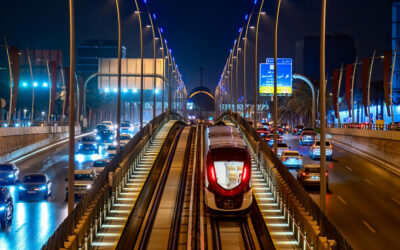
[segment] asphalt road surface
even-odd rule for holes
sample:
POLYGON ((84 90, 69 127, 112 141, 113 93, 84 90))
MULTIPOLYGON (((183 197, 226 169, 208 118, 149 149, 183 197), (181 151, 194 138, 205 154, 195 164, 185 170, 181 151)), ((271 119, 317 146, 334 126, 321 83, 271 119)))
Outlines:
MULTIPOLYGON (((14 201, 14 215, 12 224, 4 229, 0 229, 0 250, 13 249, 40 249, 57 228, 67 215, 67 203, 65 200, 65 190, 67 183, 65 180, 68 174, 68 142, 62 144, 16 163, 20 170, 20 174, 21 178, 28 173, 46 173, 53 182, 52 193, 48 200, 39 199, 21 200, 18 199, 18 186, 8 186, 12 194, 14 201)), ((91 168, 94 159, 101 157, 98 155, 85 155, 75 154, 76 169, 84 169, 91 168)), ((104 153, 104 149, 102 149, 100 154, 104 153)))
MULTIPOLYGON (((400 177, 386 170, 375 163, 369 161, 357 155, 334 145, 334 157, 333 161, 327 161, 327 169, 329 173, 329 192, 327 196, 327 215, 333 223, 355 249, 400 249, 400 177)), ((319 164, 319 161, 314 161, 309 158, 309 146, 299 146, 297 136, 285 135, 282 140, 290 146, 292 150, 298 150, 303 156, 303 164, 319 164)), ((309 190, 312 197, 318 204, 320 200, 319 190, 309 190)), ((296 177, 296 171, 291 170, 292 174, 296 177)))

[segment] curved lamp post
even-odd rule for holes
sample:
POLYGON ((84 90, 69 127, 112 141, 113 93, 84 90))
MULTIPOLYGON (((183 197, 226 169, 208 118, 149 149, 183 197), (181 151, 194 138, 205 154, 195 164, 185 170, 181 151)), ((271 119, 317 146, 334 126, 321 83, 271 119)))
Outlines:
POLYGON ((121 113, 121 58, 122 48, 121 35, 122 37, 121 30, 121 24, 120 15, 119 2, 120 1, 116 0, 116 6, 118 21, 118 67, 117 71, 118 77, 117 75, 118 83, 117 104, 117 130, 116 137, 117 145, 116 150, 117 154, 119 153, 120 149, 120 133, 121 113))
POLYGON ((277 53, 278 55, 277 42, 279 17, 281 2, 281 0, 278 0, 278 4, 276 13, 274 31, 274 100, 273 98, 274 104, 274 110, 273 114, 274 124, 274 142, 273 146, 274 152, 276 152, 277 154, 277 151, 278 129, 277 131, 278 126, 277 121, 278 123, 278 113, 277 82, 277 53))
POLYGON ((138 15, 139 20, 140 32, 140 36, 141 56, 141 71, 140 84, 141 88, 140 93, 140 129, 144 128, 143 127, 143 107, 144 109, 143 101, 143 97, 144 79, 143 75, 144 67, 143 63, 144 63, 143 43, 143 29, 142 22, 141 18, 140 11, 137 0, 135 0, 135 3, 138 15))

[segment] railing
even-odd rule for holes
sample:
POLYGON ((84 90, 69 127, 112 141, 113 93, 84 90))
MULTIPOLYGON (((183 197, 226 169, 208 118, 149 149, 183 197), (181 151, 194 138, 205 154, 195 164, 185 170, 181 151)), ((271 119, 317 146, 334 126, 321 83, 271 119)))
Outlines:
POLYGON ((327 124, 327 127, 330 128, 337 128, 356 129, 373 130, 390 131, 400 131, 400 124, 398 123, 392 124, 377 124, 359 123, 346 123, 342 124, 327 124))
MULTIPOLYGON (((336 249, 345 250, 352 249, 350 245, 322 211, 309 194, 298 182, 271 150, 267 144, 248 122, 239 115, 232 113, 226 113, 223 117, 230 119, 233 122, 238 124, 247 136, 254 139, 249 141, 253 149, 256 149, 258 155, 257 159, 259 168, 264 168, 263 171, 272 181, 271 186, 273 192, 280 205, 286 204, 283 210, 293 212, 295 205, 289 196, 293 195, 297 200, 312 217, 313 220, 316 221, 321 231, 319 236, 324 236, 331 240, 335 240, 337 246, 330 246, 336 249)), ((298 233, 302 234, 305 241, 304 245, 310 245, 307 240, 306 230, 303 225, 299 225, 299 222, 292 221, 296 228, 302 229, 298 233)), ((310 238, 310 234, 308 234, 309 240, 310 238)))
POLYGON ((80 249, 85 246, 88 248, 88 242, 93 239, 93 234, 97 232, 98 228, 106 217, 116 196, 116 194, 122 190, 121 181, 124 178, 128 178, 129 167, 133 160, 142 157, 152 135, 158 131, 167 120, 167 114, 162 114, 153 120, 137 133, 123 149, 112 160, 105 168, 93 184, 76 206, 70 215, 66 217, 57 229, 44 245, 42 249, 51 249, 69 248, 64 244, 69 240, 69 244, 73 245, 80 249), (84 215, 86 221, 77 229, 78 224, 80 224, 84 215), (71 241, 68 237, 72 235, 76 238, 71 241))
POLYGON ((36 120, 32 122, 29 120, 13 120, 8 123, 7 121, 0 121, 0 128, 13 127, 39 127, 58 126, 68 126, 68 121, 50 121, 50 122, 43 120, 36 120))

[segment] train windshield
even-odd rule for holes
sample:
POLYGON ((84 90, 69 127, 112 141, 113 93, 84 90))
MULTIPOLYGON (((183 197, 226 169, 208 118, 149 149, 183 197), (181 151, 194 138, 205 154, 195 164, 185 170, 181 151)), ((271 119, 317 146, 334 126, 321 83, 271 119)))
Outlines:
POLYGON ((244 162, 238 161, 214 161, 214 165, 216 174, 217 182, 219 185, 228 190, 230 190, 238 186, 241 182, 241 178, 243 170, 244 162))

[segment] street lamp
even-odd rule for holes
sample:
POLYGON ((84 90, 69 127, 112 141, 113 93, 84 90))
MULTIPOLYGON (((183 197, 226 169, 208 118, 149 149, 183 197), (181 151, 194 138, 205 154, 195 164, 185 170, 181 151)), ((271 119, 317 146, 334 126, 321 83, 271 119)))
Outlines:
POLYGON ((273 146, 274 152, 278 153, 277 149, 278 131, 278 123, 277 125, 278 117, 278 110, 277 89, 277 55, 278 51, 277 46, 277 42, 279 17, 281 2, 281 0, 278 0, 278 4, 277 9, 275 21, 274 32, 274 100, 273 98, 274 104, 274 110, 273 114, 274 124, 274 142, 273 146))
POLYGON ((117 104, 117 124, 116 143, 117 141, 116 153, 118 154, 120 150, 120 133, 121 113, 121 55, 122 51, 121 36, 122 36, 121 31, 121 24, 120 15, 119 2, 120 1, 116 0, 116 6, 118 21, 118 72, 118 78, 117 76, 118 81, 118 85, 117 104))
POLYGON ((143 107, 144 109, 143 100, 143 94, 144 82, 144 78, 143 74, 144 68, 143 61, 144 63, 143 44, 143 29, 142 22, 141 18, 140 11, 137 0, 135 0, 136 9, 138 9, 134 12, 138 14, 140 30, 140 37, 141 55, 141 82, 140 105, 140 129, 144 128, 143 127, 143 107))
MULTIPOLYGON (((260 18, 262 13, 262 9, 264 4, 264 0, 262 0, 259 10, 257 20, 255 38, 254 58, 254 112, 253 123, 254 129, 257 129, 257 111, 258 93, 258 88, 257 90, 258 84, 258 38, 259 28, 260 18)), ((276 130, 275 133, 276 135, 276 130)))
POLYGON ((49 64, 49 60, 47 59, 43 59, 39 58, 36 60, 40 62, 43 61, 47 64, 46 65, 48 76, 48 82, 45 82, 41 85, 45 88, 49 87, 49 98, 48 113, 47 117, 48 121, 46 122, 50 123, 51 108, 52 96, 52 87, 50 83, 51 83, 50 71, 49 64))

